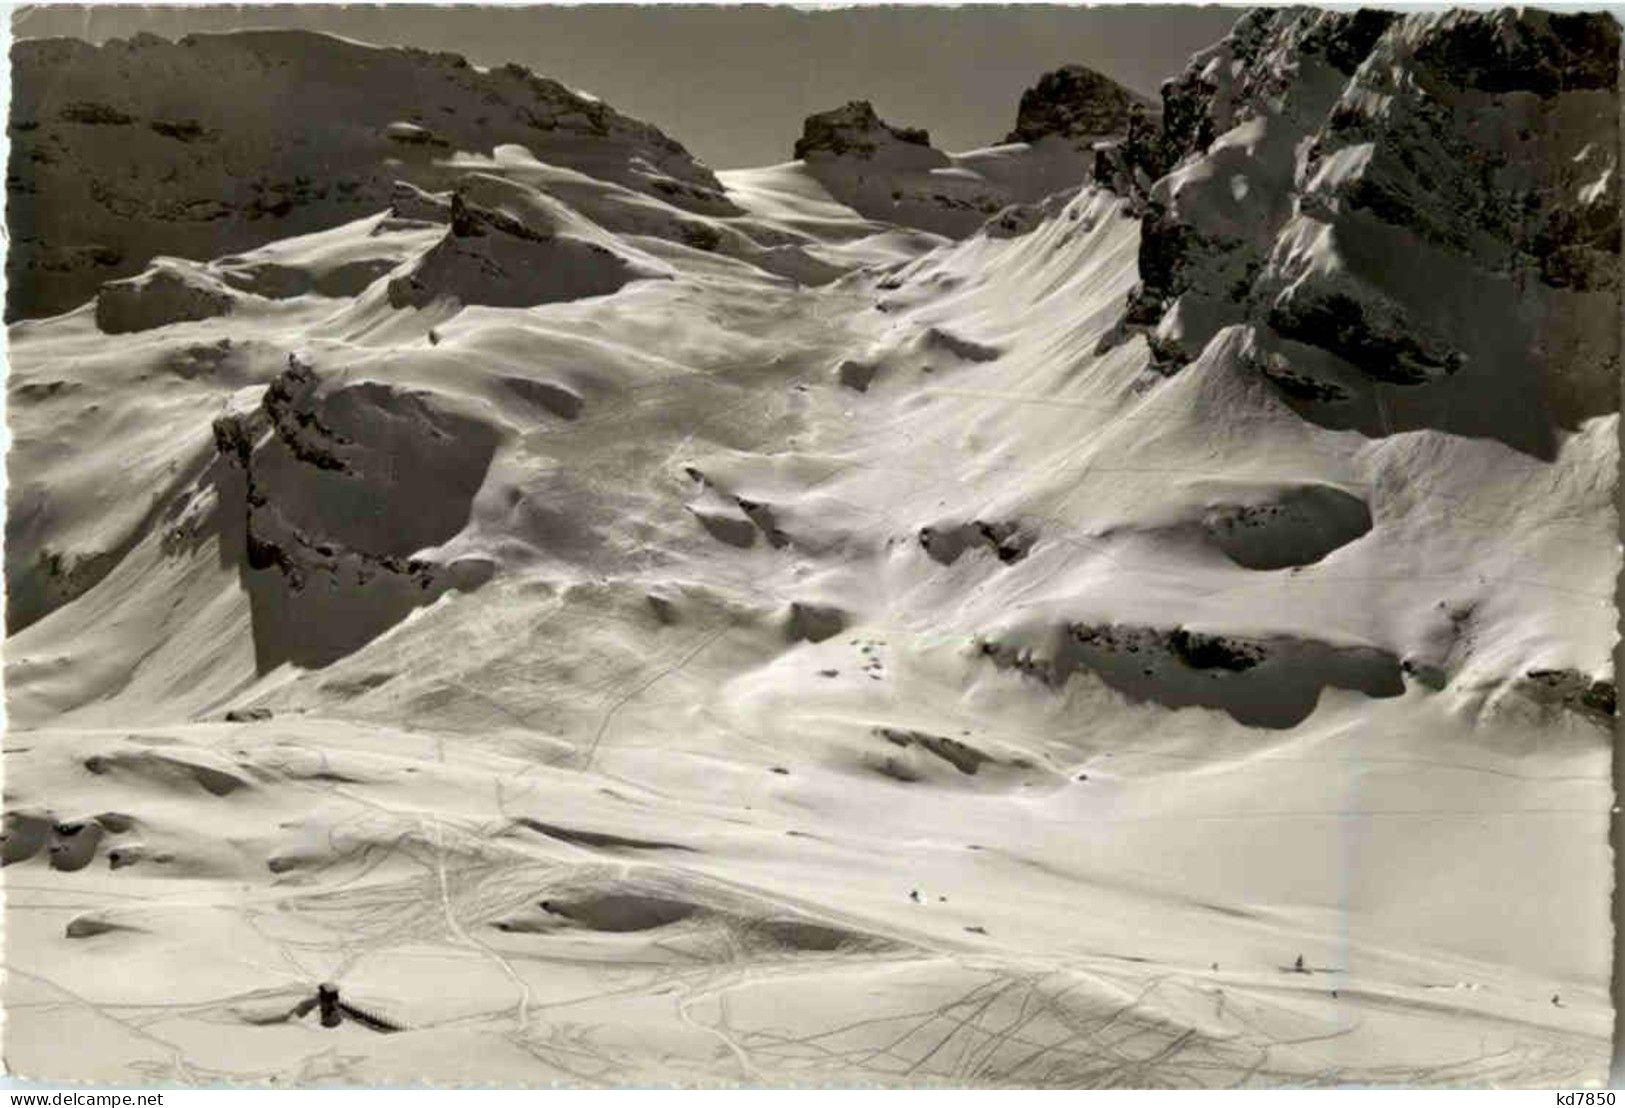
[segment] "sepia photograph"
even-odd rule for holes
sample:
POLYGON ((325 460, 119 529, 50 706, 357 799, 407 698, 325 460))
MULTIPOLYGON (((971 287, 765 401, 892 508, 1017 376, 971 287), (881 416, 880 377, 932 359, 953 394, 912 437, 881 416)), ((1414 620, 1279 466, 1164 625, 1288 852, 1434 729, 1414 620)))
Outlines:
POLYGON ((1551 6, 38 4, 9 7, 5 278, 3 1067, 13 1089, 1603 1090, 1615 1051, 1615 743, 1621 369, 1620 9, 1551 6))

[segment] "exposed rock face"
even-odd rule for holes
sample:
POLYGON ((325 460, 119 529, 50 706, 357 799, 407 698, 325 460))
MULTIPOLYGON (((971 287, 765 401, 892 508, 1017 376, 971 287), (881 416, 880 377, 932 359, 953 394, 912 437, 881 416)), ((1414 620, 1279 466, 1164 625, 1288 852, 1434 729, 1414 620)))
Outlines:
MULTIPOLYGON (((925 129, 893 127, 881 120, 869 101, 850 101, 842 107, 810 116, 804 121, 803 134, 794 147, 793 156, 798 159, 822 155, 841 157, 871 158, 881 150, 899 145, 931 150, 929 134, 925 129)), ((943 164, 947 159, 937 156, 943 164)))
POLYGON ((1222 710, 1247 726, 1286 729, 1297 725, 1313 711, 1323 688, 1330 686, 1356 690, 1374 698, 1396 697, 1405 691, 1399 659, 1374 647, 1338 645, 1290 636, 1262 640, 1136 625, 1078 625, 1062 628, 1046 651, 1037 654, 990 638, 980 643, 981 652, 1000 668, 1012 668, 1059 688, 1076 672, 1086 670, 1135 701, 1150 701, 1177 708, 1195 704, 1222 710))
POLYGON ((159 258, 150 270, 137 276, 104 284, 96 296, 96 318, 99 329, 109 334, 139 331, 178 322, 206 319, 229 314, 235 300, 232 290, 201 266, 173 258, 159 258))
POLYGON ((368 381, 333 386, 307 365, 290 356, 288 368, 267 387, 257 408, 221 416, 213 425, 216 448, 224 462, 215 490, 225 550, 238 552, 241 573, 254 610, 256 651, 262 672, 288 659, 302 665, 322 665, 344 654, 450 588, 475 588, 489 576, 489 564, 442 559, 426 552, 454 537, 464 526, 498 442, 492 428, 454 410, 439 397, 368 381))
POLYGON ((1052 135, 1085 146, 1103 139, 1125 134, 1135 108, 1152 109, 1152 105, 1141 97, 1094 70, 1074 64, 1044 74, 1035 85, 1024 92, 1020 101, 1015 129, 1008 134, 1005 141, 1033 143, 1052 135))
POLYGON ((449 196, 431 194, 407 182, 397 181, 392 187, 390 213, 393 218, 405 220, 442 223, 449 222, 452 217, 449 196))
POLYGON ((86 592, 112 569, 124 550, 77 557, 67 556, 55 551, 42 550, 32 562, 15 558, 6 568, 7 582, 6 628, 13 635, 45 615, 86 592))
POLYGON ((524 145, 542 160, 647 193, 692 212, 734 214, 714 174, 661 131, 516 65, 481 71, 457 55, 369 46, 307 32, 254 31, 219 35, 189 35, 173 43, 148 34, 95 46, 69 39, 25 40, 13 46, 12 152, 8 169, 8 320, 54 314, 85 302, 103 282, 140 272, 159 252, 202 261, 352 220, 390 206, 397 179, 438 191, 449 172, 436 163, 459 150, 486 153, 502 143, 524 145))
POLYGON ((1142 216, 1141 285, 1130 299, 1119 335, 1145 333, 1161 372, 1176 372, 1226 326, 1244 325, 1256 369, 1310 419, 1380 435, 1423 426, 1493 437, 1539 457, 1550 454, 1556 429, 1616 409, 1619 341, 1618 26, 1609 16, 1523 11, 1417 14, 1278 9, 1249 13, 1229 36, 1164 85, 1161 129, 1138 128, 1098 160, 1097 176, 1130 197, 1142 216))
POLYGON ((1610 680, 1594 680, 1574 670, 1531 670, 1516 684, 1519 691, 1539 703, 1554 705, 1595 718, 1611 728, 1617 713, 1617 696, 1615 683, 1610 680))

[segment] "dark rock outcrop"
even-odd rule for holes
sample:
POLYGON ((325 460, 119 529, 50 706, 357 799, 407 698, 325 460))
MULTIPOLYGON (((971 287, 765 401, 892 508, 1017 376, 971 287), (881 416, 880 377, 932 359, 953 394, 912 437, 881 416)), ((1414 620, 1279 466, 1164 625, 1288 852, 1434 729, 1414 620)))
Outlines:
POLYGON ((1572 669, 1540 669, 1529 671, 1516 683, 1519 691, 1539 703, 1559 706, 1593 719, 1612 730, 1617 712, 1616 686, 1611 679, 1593 679, 1572 669))
POLYGON ((1098 152, 1095 178, 1128 198, 1142 222, 1139 283, 1104 346, 1143 333, 1160 373, 1177 373, 1225 326, 1247 327, 1251 363, 1306 418, 1375 435, 1426 427, 1495 438, 1535 456, 1550 456, 1558 431, 1617 408, 1620 327, 1619 26, 1610 16, 1521 11, 1415 13, 1264 9, 1242 16, 1232 33, 1163 85, 1160 127, 1132 117, 1124 139, 1098 152))
POLYGON ((1156 110, 1148 101, 1101 74, 1084 66, 1073 64, 1044 74, 1021 96, 1015 128, 1006 137, 1005 142, 1034 142, 1052 136, 1085 145, 1110 137, 1125 135, 1135 108, 1156 110))
POLYGON ((286 369, 267 389, 258 408, 221 416, 213 425, 216 448, 225 464, 217 469, 215 483, 223 557, 235 561, 252 606, 257 659, 262 672, 287 660, 308 668, 323 666, 350 652, 449 589, 479 587, 491 574, 489 561, 448 559, 425 553, 453 538, 465 525, 496 448, 497 433, 428 393, 405 391, 371 381, 334 385, 292 356, 286 369))
POLYGON ((930 149, 929 131, 919 128, 893 127, 882 120, 868 101, 854 100, 839 108, 809 116, 805 119, 801 138, 795 144, 792 155, 798 159, 819 156, 870 158, 886 146, 897 144, 930 149))
POLYGON ((1324 687, 1351 689, 1373 698, 1397 697, 1405 692, 1400 659, 1377 647, 1334 644, 1290 636, 1260 639, 1137 625, 1078 625, 1059 628, 1042 651, 992 639, 979 642, 980 653, 1001 668, 1012 668, 1060 690, 1075 672, 1088 672, 1132 701, 1148 701, 1176 709, 1195 706, 1225 711, 1242 725, 1275 729, 1293 728, 1314 712, 1324 687))
POLYGON ((158 258, 151 269, 137 276, 103 284, 96 294, 95 315, 98 327, 107 334, 136 332, 176 323, 207 319, 230 314, 236 299, 234 293, 217 277, 198 265, 171 258, 158 258))

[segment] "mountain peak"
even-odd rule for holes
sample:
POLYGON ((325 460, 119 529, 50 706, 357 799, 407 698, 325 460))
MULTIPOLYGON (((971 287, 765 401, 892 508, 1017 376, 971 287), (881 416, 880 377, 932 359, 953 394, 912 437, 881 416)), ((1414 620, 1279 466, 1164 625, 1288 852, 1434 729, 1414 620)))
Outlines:
POLYGON ((868 158, 886 147, 905 146, 930 148, 930 133, 922 128, 894 127, 882 120, 868 100, 853 100, 838 108, 808 116, 804 122, 802 136, 794 146, 794 158, 803 159, 811 155, 850 156, 868 158))
POLYGON ((1070 64, 1043 74, 1036 84, 1024 91, 1019 104, 1016 127, 1006 138, 1007 142, 1034 142, 1052 135, 1071 140, 1089 141, 1124 134, 1134 108, 1155 110, 1149 101, 1100 73, 1081 64, 1070 64))

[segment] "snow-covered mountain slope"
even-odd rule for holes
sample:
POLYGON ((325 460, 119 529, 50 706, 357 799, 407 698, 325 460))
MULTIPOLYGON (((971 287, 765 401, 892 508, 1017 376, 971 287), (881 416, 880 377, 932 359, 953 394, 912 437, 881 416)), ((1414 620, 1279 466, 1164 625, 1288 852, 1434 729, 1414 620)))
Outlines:
MULTIPOLYGON (((146 1081, 861 1082, 1035 1085, 1598 1084, 1609 1058, 1609 853, 1618 407, 1606 359, 1618 325, 1617 238, 1601 205, 1617 186, 1617 26, 1594 16, 1249 14, 1084 170, 1099 181, 1044 198, 1025 143, 960 157, 1005 171, 1032 203, 951 235, 841 199, 807 159, 719 176, 729 211, 694 211, 528 145, 434 154, 435 187, 403 185, 349 224, 220 259, 159 262, 61 317, 11 326, 6 792, 8 1062, 19 1073, 146 1081), (397 1034, 284 1018, 322 980, 407 1029, 397 1034)), ((889 129, 865 171, 904 184, 962 163, 889 129)))
POLYGON ((299 30, 187 35, 175 43, 147 34, 94 46, 68 39, 23 40, 13 46, 8 193, 8 318, 51 315, 76 306, 106 280, 139 272, 156 253, 205 260, 350 221, 384 208, 397 179, 435 189, 445 179, 435 163, 456 151, 488 154, 497 145, 519 142, 548 164, 579 170, 700 213, 730 213, 714 175, 668 135, 515 64, 486 72, 456 55, 371 46, 299 30))

